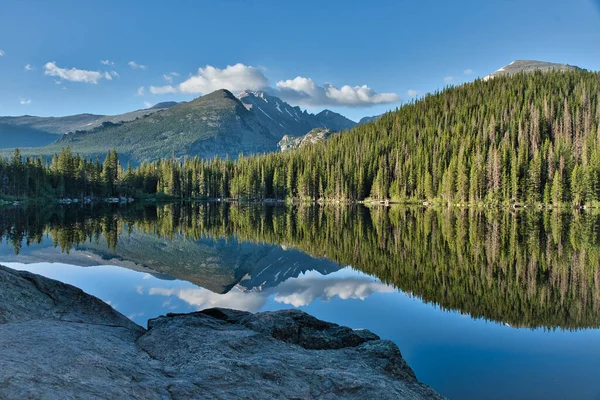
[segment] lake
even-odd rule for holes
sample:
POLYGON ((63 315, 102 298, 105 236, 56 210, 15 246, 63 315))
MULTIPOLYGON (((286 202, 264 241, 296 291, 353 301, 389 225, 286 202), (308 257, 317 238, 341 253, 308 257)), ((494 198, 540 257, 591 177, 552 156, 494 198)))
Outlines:
POLYGON ((255 312, 297 307, 323 320, 371 331, 395 342, 419 379, 450 399, 599 399, 600 377, 596 368, 600 353, 600 216, 595 212, 576 213, 566 212, 411 208, 401 207, 250 205, 223 203, 186 204, 81 205, 0 208, 0 264, 33 272, 75 285, 111 304, 116 309, 144 327, 148 319, 170 312, 189 312, 211 307, 226 307, 255 312))

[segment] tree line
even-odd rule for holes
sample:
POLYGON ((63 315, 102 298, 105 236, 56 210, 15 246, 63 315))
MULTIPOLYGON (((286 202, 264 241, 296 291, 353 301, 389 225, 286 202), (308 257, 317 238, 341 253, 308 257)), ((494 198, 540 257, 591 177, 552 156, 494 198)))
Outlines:
POLYGON ((373 122, 333 135, 326 141, 291 151, 230 159, 170 158, 142 164, 134 168, 122 166, 115 151, 111 151, 102 163, 98 160, 86 160, 66 149, 45 163, 40 159, 22 158, 17 150, 13 159, 0 161, 0 195, 17 197, 105 195, 161 195, 182 199, 226 198, 259 200, 270 199, 295 199, 311 201, 337 201, 388 200, 400 202, 439 202, 451 204, 563 204, 600 206, 600 73, 584 71, 556 71, 502 76, 447 88, 405 105, 373 122))

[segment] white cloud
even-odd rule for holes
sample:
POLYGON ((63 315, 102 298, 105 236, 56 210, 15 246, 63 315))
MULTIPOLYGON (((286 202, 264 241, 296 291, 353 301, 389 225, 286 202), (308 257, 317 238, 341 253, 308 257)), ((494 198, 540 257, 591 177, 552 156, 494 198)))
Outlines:
POLYGON ((300 307, 309 305, 318 299, 328 301, 336 297, 343 299, 358 299, 363 300, 375 293, 390 293, 396 291, 393 287, 367 276, 363 275, 348 277, 342 275, 346 272, 342 270, 325 277, 314 271, 303 274, 296 278, 289 279, 275 287, 269 287, 261 291, 240 291, 237 287, 225 294, 217 294, 203 288, 150 288, 147 294, 155 296, 176 297, 199 310, 211 307, 223 307, 255 312, 260 310, 266 303, 269 297, 273 296, 276 302, 291 305, 295 307, 300 307))
POLYGON ((146 65, 138 64, 134 61, 131 61, 127 64, 133 69, 139 69, 146 70, 147 68, 147 66, 146 65))
POLYGON ((32 100, 30 99, 20 98, 20 104, 23 105, 27 105, 31 104, 32 100))
POLYGON ((267 296, 259 292, 244 292, 234 289, 225 294, 217 294, 203 288, 168 289, 166 288, 149 288, 148 295, 171 296, 175 296, 182 300, 188 304, 195 307, 199 310, 208 308, 219 307, 230 308, 239 310, 255 312, 261 309, 266 302, 267 296))
POLYGON ((157 87, 155 86, 151 86, 149 87, 149 91, 153 94, 159 94, 176 93, 178 90, 174 87, 170 85, 165 85, 167 86, 161 86, 157 87))
POLYGON ((413 89, 409 89, 407 92, 407 95, 410 97, 415 97, 419 93, 418 91, 413 89))
POLYGON ((4 52, 1 48, 0 50, 0 56, 4 56, 5 53, 4 52))
POLYGON ((448 76, 444 78, 444 82, 446 83, 450 83, 454 81, 454 77, 450 76, 448 76))
POLYGON ((111 79, 107 78, 107 74, 97 71, 91 71, 74 68, 68 69, 58 67, 55 62, 47 62, 44 67, 45 71, 44 74, 50 76, 55 76, 68 81, 75 82, 80 82, 96 84, 102 79, 111 79))
POLYGON ((112 80, 112 75, 108 72, 104 72, 104 78, 108 80, 112 80))
POLYGON ((475 72, 471 69, 465 69, 464 72, 465 75, 470 75, 474 73, 475 72))
POLYGON ((372 279, 364 277, 344 278, 339 278, 334 275, 324 279, 321 277, 302 276, 286 281, 274 289, 276 292, 274 299, 276 302, 293 305, 295 307, 307 306, 319 298, 326 302, 337 296, 343 300, 350 299, 358 299, 363 300, 375 293, 386 293, 393 292, 394 288, 372 279))
POLYGON ((109 60, 101 60, 100 62, 104 65, 114 66, 115 64, 115 63, 109 60))
POLYGON ((362 107, 399 102, 401 98, 395 93, 378 93, 366 85, 358 86, 345 85, 338 87, 328 83, 319 86, 313 79, 299 76, 290 80, 284 80, 277 82, 276 89, 270 87, 268 79, 263 72, 267 69, 263 67, 256 68, 239 63, 234 65, 229 65, 222 69, 208 65, 203 68, 199 68, 197 73, 177 85, 172 84, 173 78, 180 75, 175 73, 164 74, 163 78, 170 84, 163 86, 150 86, 149 91, 154 94, 178 93, 195 94, 206 94, 221 89, 226 89, 232 92, 236 93, 246 90, 272 90, 274 94, 291 103, 309 106, 323 106, 327 105, 338 106, 362 107))
POLYGON ((36 68, 30 65, 31 64, 26 64, 24 68, 27 71, 32 71, 36 68))
POLYGON ((149 108, 153 106, 153 104, 149 102, 146 101, 143 103, 145 108, 149 108))
POLYGON ((114 77, 120 77, 120 76, 117 72, 113 70, 114 71, 110 71, 110 74, 114 77))
POLYGON ((164 74, 163 77, 167 82, 172 83, 174 77, 179 77, 180 75, 179 73, 175 72, 170 72, 172 73, 164 74))
POLYGON ((143 96, 145 93, 145 88, 146 87, 142 86, 137 89, 137 95, 139 96, 143 96))
POLYGON ((209 93, 221 89, 226 89, 236 93, 245 90, 260 90, 268 88, 268 80, 261 71, 254 67, 239 63, 222 69, 208 65, 204 68, 199 68, 198 73, 178 85, 177 90, 184 93, 196 94, 201 93, 209 93))
POLYGON ((377 93, 366 85, 358 86, 353 86, 345 85, 339 88, 329 83, 320 86, 312 79, 299 76, 293 79, 277 82, 277 88, 279 89, 281 97, 286 100, 310 106, 326 105, 358 107, 392 103, 400 101, 400 97, 395 93, 377 93))

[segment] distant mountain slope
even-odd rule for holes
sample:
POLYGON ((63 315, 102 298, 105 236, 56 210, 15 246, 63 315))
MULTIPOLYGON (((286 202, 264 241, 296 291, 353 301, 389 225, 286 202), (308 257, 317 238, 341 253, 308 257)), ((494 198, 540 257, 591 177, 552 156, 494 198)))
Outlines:
POLYGON ((129 121, 142 117, 173 106, 177 104, 176 102, 159 103, 148 109, 142 109, 122 114, 116 115, 79 114, 70 116, 58 117, 41 117, 28 115, 13 117, 0 117, 0 123, 9 126, 18 126, 59 135, 70 132, 91 130, 101 125, 105 122, 117 123, 129 121))
POLYGON ((58 135, 34 129, 27 126, 12 125, 0 122, 0 148, 29 147, 34 147, 45 146, 52 143, 58 139, 58 135))
POLYGON ((170 101, 166 102, 164 102, 158 103, 147 109, 150 110, 156 110, 169 108, 179 104, 178 102, 170 101))
POLYGON ((303 135, 315 128, 327 128, 336 131, 353 128, 357 124, 342 115, 329 110, 324 110, 318 114, 312 114, 302 110, 297 106, 292 106, 277 97, 269 95, 264 92, 258 91, 256 92, 244 91, 237 96, 244 104, 248 110, 256 112, 258 117, 263 125, 267 127, 274 135, 280 138, 287 134, 294 135, 303 135))
POLYGON ((321 125, 320 127, 329 129, 333 131, 337 131, 350 129, 357 125, 357 123, 351 120, 340 114, 326 109, 322 111, 315 116, 317 120, 321 125))
POLYGON ((89 114, 82 114, 60 117, 41 117, 28 115, 13 117, 0 117, 0 148, 29 147, 36 147, 45 146, 54 142, 63 134, 70 132, 93 130, 107 123, 116 124, 137 119, 157 112, 177 104, 176 102, 164 102, 149 108, 112 116, 89 114))
POLYGON ((362 125, 367 123, 375 121, 381 118, 384 114, 379 114, 381 115, 369 116, 361 118, 359 122, 358 121, 358 125, 362 125))
POLYGON ((485 80, 499 76, 515 74, 523 72, 528 73, 533 72, 538 70, 544 72, 555 70, 558 71, 581 70, 581 68, 565 64, 554 63, 542 61, 530 60, 516 60, 511 63, 488 75, 483 78, 485 80))

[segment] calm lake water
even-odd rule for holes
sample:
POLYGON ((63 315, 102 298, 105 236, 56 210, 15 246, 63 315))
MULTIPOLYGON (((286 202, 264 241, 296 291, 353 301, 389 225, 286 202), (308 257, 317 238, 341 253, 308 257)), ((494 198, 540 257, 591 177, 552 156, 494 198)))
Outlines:
POLYGON ((600 399, 600 391, 600 257, 600 214, 582 213, 439 210, 416 208, 241 206, 229 204, 190 204, 186 205, 68 206, 41 208, 0 208, 0 263, 16 269, 27 270, 72 284, 110 303, 117 310, 143 326, 148 319, 170 312, 189 312, 216 306, 252 311, 299 308, 325 320, 357 328, 366 328, 396 343, 419 379, 451 399, 600 399))

